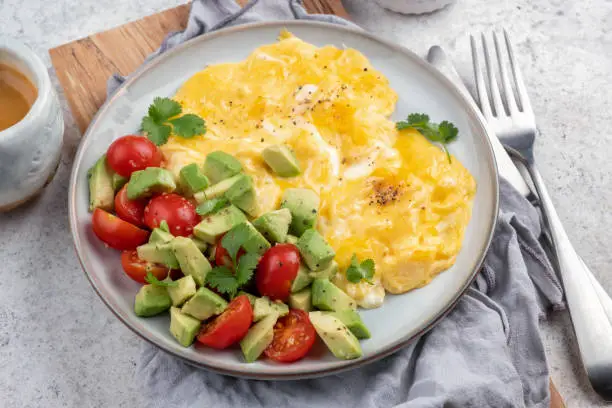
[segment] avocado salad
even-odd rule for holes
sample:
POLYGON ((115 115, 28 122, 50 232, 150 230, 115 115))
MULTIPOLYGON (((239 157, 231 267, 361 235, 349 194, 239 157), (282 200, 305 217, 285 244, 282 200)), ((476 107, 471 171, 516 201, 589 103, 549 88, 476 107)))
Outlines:
MULTIPOLYGON (((354 359, 363 356, 359 340, 370 338, 370 333, 357 311, 356 302, 333 282, 334 275, 340 273, 334 250, 316 229, 320 199, 316 192, 303 188, 289 188, 284 191, 278 208, 261 215, 252 177, 246 174, 238 158, 221 151, 210 152, 203 163, 193 163, 183 167, 177 178, 161 165, 163 160, 159 147, 145 136, 127 135, 116 140, 88 172, 93 231, 105 244, 120 251, 123 270, 129 277, 142 284, 135 296, 134 311, 137 316, 145 318, 170 312, 169 331, 179 344, 189 348, 195 341, 217 350, 238 344, 246 362, 253 362, 262 357, 281 362, 297 361, 307 355, 318 336, 338 359, 354 359)), ((263 149, 262 158, 276 177, 293 177, 300 174, 300 166, 291 149, 284 145, 274 145, 263 149)))

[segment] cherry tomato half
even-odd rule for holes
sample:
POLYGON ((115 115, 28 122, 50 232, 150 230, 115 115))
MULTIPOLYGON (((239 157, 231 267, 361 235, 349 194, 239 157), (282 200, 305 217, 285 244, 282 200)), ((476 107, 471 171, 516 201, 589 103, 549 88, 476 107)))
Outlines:
POLYGON ((131 200, 127 198, 127 183, 117 194, 114 201, 116 214, 122 219, 130 223, 140 227, 147 227, 144 223, 144 212, 147 202, 145 199, 131 200))
POLYGON ((149 235, 149 231, 143 230, 103 210, 96 208, 93 214, 93 222, 92 227, 95 234, 110 247, 120 250, 127 250, 134 249, 138 246, 147 242, 149 235))
POLYGON ((247 295, 242 295, 233 299, 222 314, 203 327, 197 337, 197 340, 204 345, 217 349, 224 349, 242 339, 248 331, 253 319, 253 311, 247 295))
POLYGON ((169 269, 163 265, 148 262, 139 258, 136 250, 127 250, 122 252, 121 257, 121 261, 124 272, 132 279, 140 283, 146 283, 145 278, 150 271, 159 281, 165 279, 168 275, 169 269))
POLYGON ((115 172, 124 177, 129 177, 135 171, 144 169, 148 167, 159 167, 162 160, 162 153, 156 145, 144 136, 128 135, 115 140, 110 146, 107 152, 107 161, 109 165, 115 172))
MULTIPOLYGON (((218 240, 215 246, 215 264, 218 266, 226 266, 231 269, 233 269, 234 265, 228 252, 221 244, 221 240, 225 234, 223 234, 218 240)), ((244 253, 245 255, 245 250, 241 247, 238 252, 236 258, 237 262, 244 253)))
POLYGON ((315 341, 315 329, 310 321, 307 313, 301 310, 291 309, 287 315, 279 319, 274 327, 274 334, 272 343, 264 350, 264 354, 271 359, 280 362, 292 362, 300 359, 304 357, 312 347, 315 341))
POLYGON ((160 223, 165 220, 170 228, 170 232, 175 236, 188 236, 192 234, 194 226, 200 222, 200 218, 195 211, 195 207, 190 201, 183 197, 174 193, 158 195, 151 199, 144 210, 144 221, 147 226, 152 229, 159 227, 160 223))
POLYGON ((286 301, 290 295, 292 282, 296 277, 299 268, 300 262, 299 250, 294 244, 278 244, 266 251, 258 264, 256 274, 256 285, 258 290, 262 296, 267 296, 273 300, 277 300, 286 301))

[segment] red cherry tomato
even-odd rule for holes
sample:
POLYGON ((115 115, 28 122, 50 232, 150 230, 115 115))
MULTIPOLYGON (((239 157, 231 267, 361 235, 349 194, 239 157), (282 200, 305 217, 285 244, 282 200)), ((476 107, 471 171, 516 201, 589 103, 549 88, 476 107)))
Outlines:
POLYGON ((304 357, 312 347, 315 341, 315 329, 310 321, 307 313, 301 310, 291 309, 288 315, 280 318, 274 326, 274 334, 272 343, 264 350, 264 354, 271 359, 280 362, 292 362, 300 359, 304 357))
POLYGON ((195 206, 187 199, 179 195, 171 193, 172 194, 162 194, 151 199, 144 210, 144 221, 147 226, 152 229, 159 227, 160 223, 165 220, 170 228, 170 232, 175 236, 188 236, 192 234, 194 226, 200 222, 200 218, 195 211, 195 206))
MULTIPOLYGON (((233 269, 234 265, 228 252, 221 244, 221 240, 225 234, 223 234, 218 240, 215 246, 215 264, 218 266, 226 266, 231 269, 233 269)), ((245 250, 241 247, 238 252, 236 258, 237 262, 244 253, 245 255, 245 250)))
POLYGON ((117 194, 114 201, 116 214, 122 219, 130 223, 140 227, 147 227, 144 223, 144 212, 147 202, 145 199, 131 200, 127 198, 127 183, 117 194))
POLYGON ((149 235, 149 231, 143 230, 101 209, 95 208, 93 215, 93 222, 92 227, 95 234, 110 247, 120 250, 127 250, 134 249, 138 246, 147 242, 149 235))
POLYGON ((144 136, 128 135, 115 140, 110 146, 107 152, 107 161, 109 165, 115 172, 124 177, 129 177, 135 171, 144 169, 148 167, 159 167, 162 160, 162 153, 156 145, 144 136))
POLYGON ((122 252, 121 257, 121 261, 124 272, 132 279, 140 283, 146 283, 145 278, 150 271, 159 281, 165 279, 168 275, 169 269, 163 265, 148 262, 139 258, 136 250, 127 250, 122 252))
POLYGON ((217 349, 224 349, 242 339, 248 331, 253 319, 253 311, 250 302, 246 295, 242 295, 233 299, 222 314, 203 327, 197 337, 197 340, 204 345, 217 349))
POLYGON ((266 251, 258 264, 256 274, 256 285, 258 290, 262 296, 268 296, 271 300, 277 300, 286 301, 290 294, 292 282, 295 278, 298 272, 300 261, 299 250, 294 244, 278 244, 266 251))

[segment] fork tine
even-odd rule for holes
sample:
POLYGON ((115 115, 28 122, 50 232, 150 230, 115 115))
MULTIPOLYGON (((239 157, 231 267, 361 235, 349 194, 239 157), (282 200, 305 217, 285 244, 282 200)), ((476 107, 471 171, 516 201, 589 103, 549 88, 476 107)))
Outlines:
POLYGON ((502 101, 495 74, 495 70, 491 61, 492 57, 489 51, 488 42, 484 33, 481 34, 482 39, 482 43, 486 66, 488 75, 489 83, 489 88, 491 95, 496 116, 499 117, 505 116, 505 110, 502 101))
POLYGON ((487 120, 491 119, 493 115, 492 114, 490 102, 488 97, 485 83, 483 73, 482 71, 475 39, 474 36, 470 36, 473 64, 474 73, 476 85, 478 96, 478 101, 482 112, 484 116, 487 120))
POLYGON ((501 75, 501 80, 507 108, 510 115, 518 112, 518 110, 513 90, 509 79, 508 74, 504 60, 503 56, 502 47, 499 40, 497 32, 494 32, 493 34, 498 63, 501 75))
POLYGON ((520 69, 517 64, 515 59, 512 45, 510 41, 509 36, 506 30, 504 28, 504 35, 514 79, 519 101, 521 106, 522 112, 527 113, 532 113, 532 109, 525 85, 522 76, 520 69))

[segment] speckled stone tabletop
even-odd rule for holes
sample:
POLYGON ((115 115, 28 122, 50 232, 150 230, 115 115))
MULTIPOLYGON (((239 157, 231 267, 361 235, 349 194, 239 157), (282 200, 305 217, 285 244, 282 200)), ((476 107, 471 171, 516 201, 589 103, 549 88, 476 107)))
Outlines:
MULTIPOLYGON (((385 11, 371 0, 345 0, 346 7, 357 23, 378 34, 405 45, 422 55, 435 43, 446 47, 465 76, 470 73, 469 34, 504 26, 511 32, 531 96, 541 134, 537 142, 537 158, 558 210, 577 249, 607 290, 612 294, 612 277, 609 273, 612 257, 609 240, 612 223, 612 165, 610 150, 612 139, 612 3, 608 0, 511 0, 507 1, 459 0, 455 5, 436 13, 418 17, 404 16, 385 11)), ((62 96, 66 122, 65 147, 57 175, 39 199, 0 218, 0 407, 139 407, 141 390, 135 386, 134 369, 142 341, 118 321, 97 297, 81 270, 73 249, 68 224, 67 197, 69 173, 80 135, 62 96)), ((61 92, 47 53, 51 47, 181 4, 182 0, 0 0, 0 36, 10 36, 22 40, 41 56, 49 68, 55 85, 61 92)), ((568 314, 560 311, 542 325, 552 377, 569 407, 607 406, 590 388, 580 363, 568 314)))

